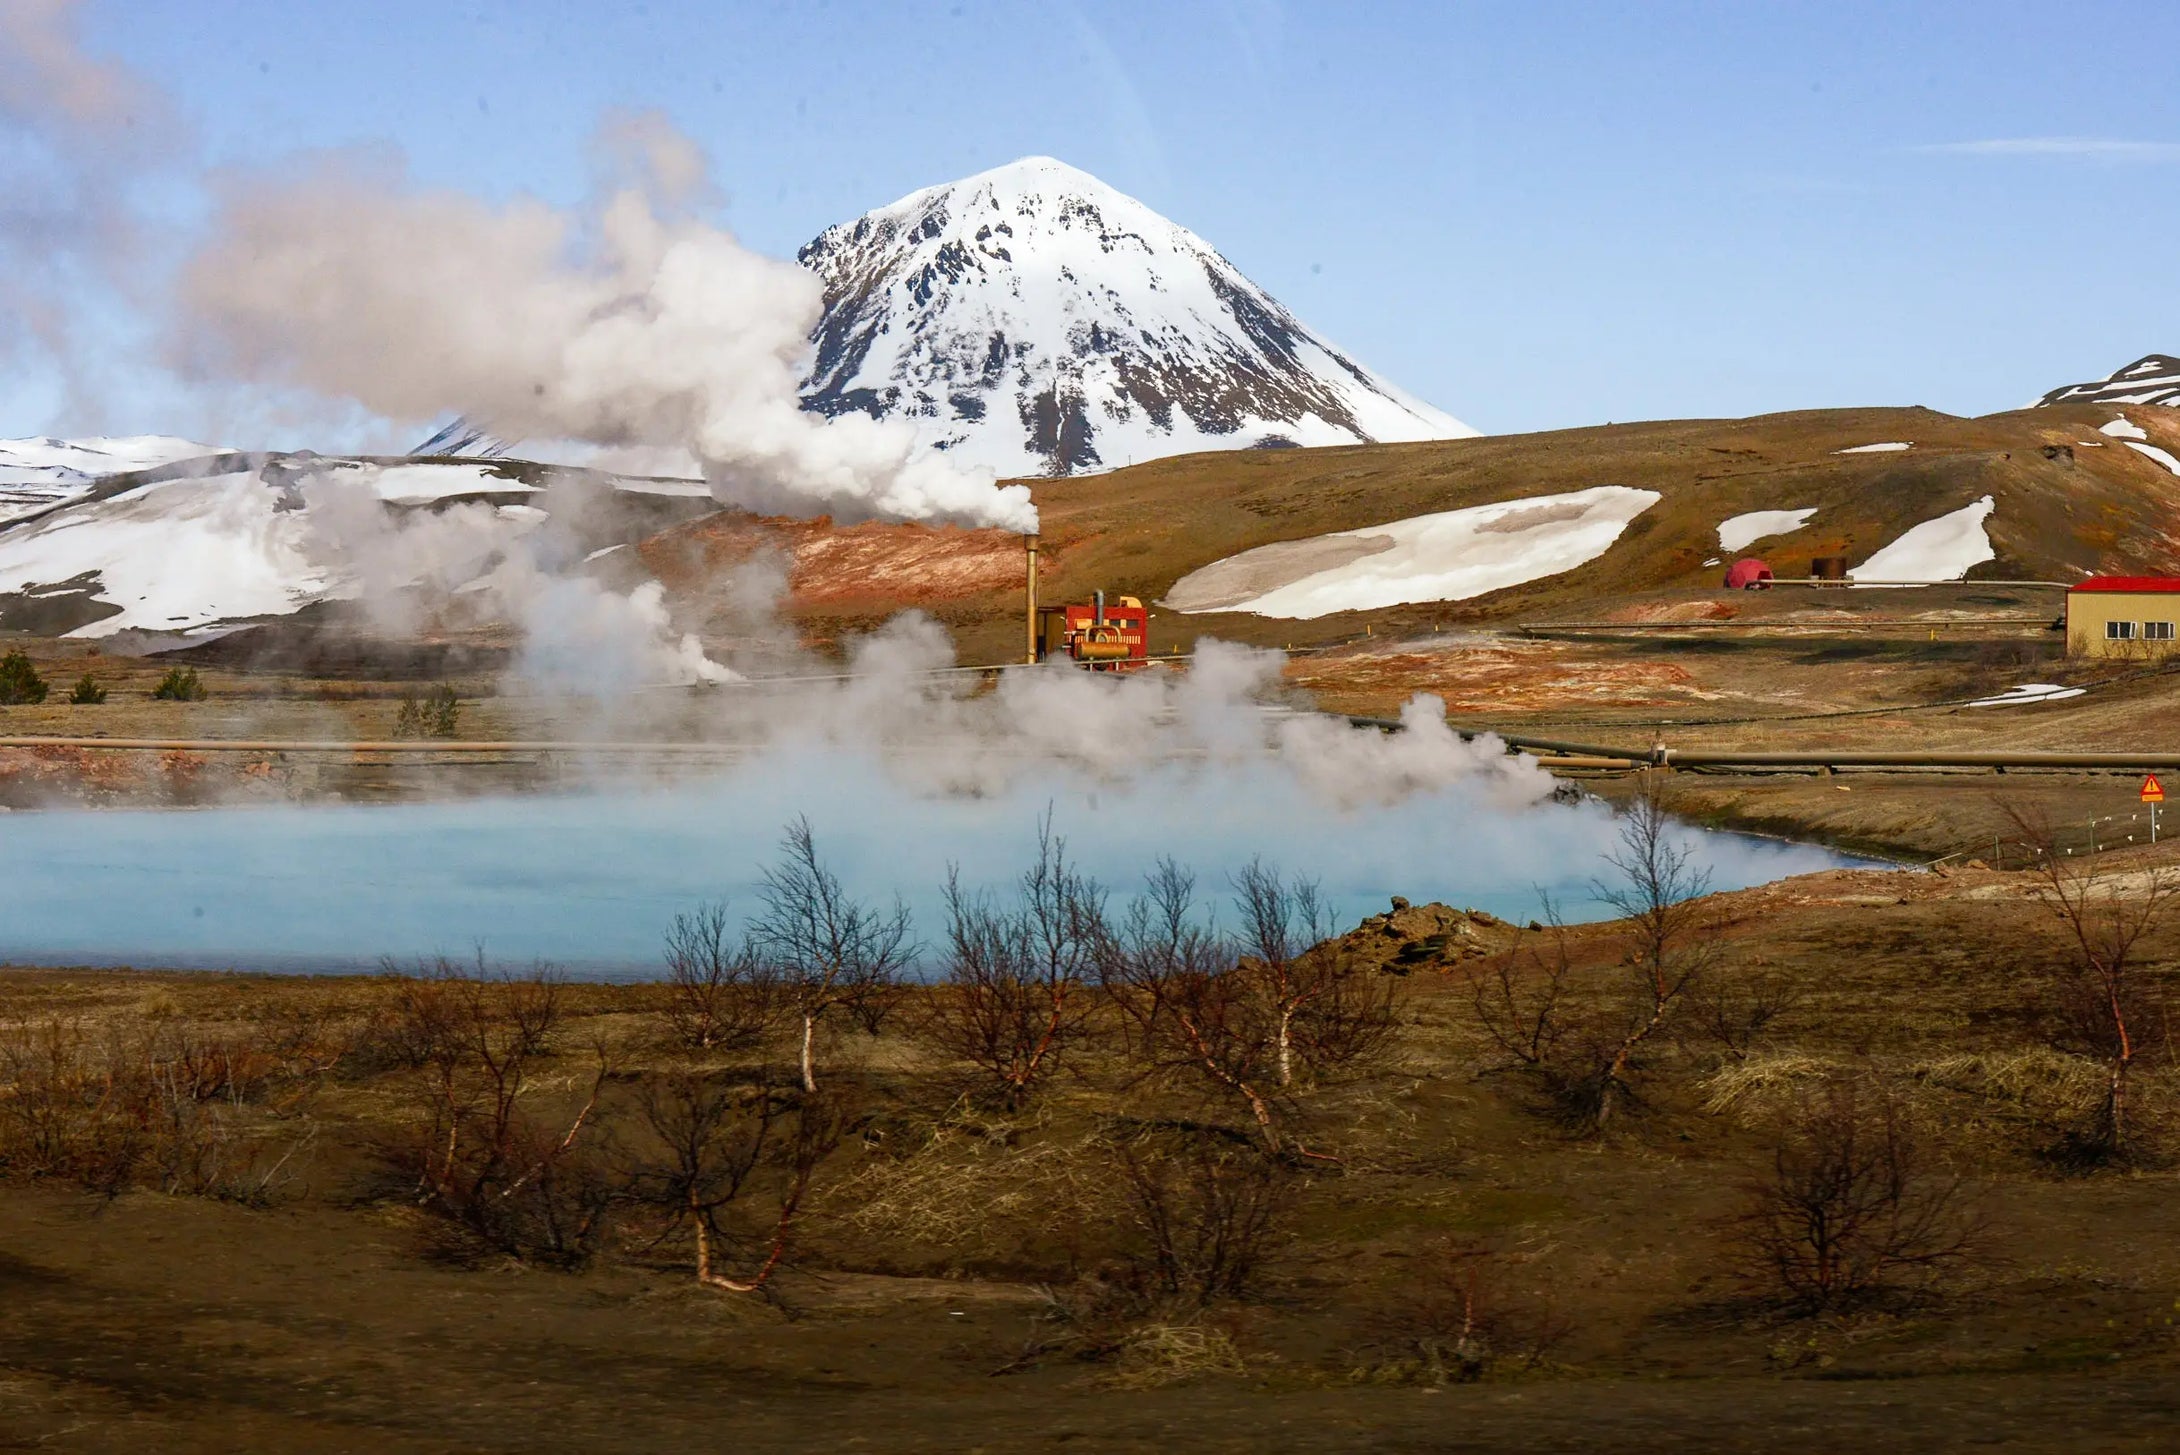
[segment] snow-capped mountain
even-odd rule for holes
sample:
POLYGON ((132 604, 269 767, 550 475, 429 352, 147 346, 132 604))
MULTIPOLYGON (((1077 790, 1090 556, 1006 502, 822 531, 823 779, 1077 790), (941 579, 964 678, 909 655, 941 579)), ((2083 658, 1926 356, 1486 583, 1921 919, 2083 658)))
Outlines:
POLYGON ((834 415, 853 411, 914 422, 926 446, 1008 476, 1072 473, 1198 450, 1464 437, 1477 431, 1382 380, 1315 334, 1199 237, 1091 176, 1050 158, 1032 157, 947 185, 924 189, 817 236, 798 257, 825 281, 826 311, 813 340, 818 353, 804 393, 807 407, 834 415))
POLYGON ((2041 406, 2081 403, 2107 405, 2137 404, 2146 405, 2180 405, 2180 358, 2152 353, 2128 365, 2104 379, 2062 387, 2046 394, 2037 402, 2041 406))
MULTIPOLYGON (((1202 450, 1468 437, 1478 432, 1383 380, 1316 335, 1199 237, 1085 173, 1050 158, 1032 157, 948 185, 928 188, 822 233, 797 254, 825 283, 825 311, 811 338, 816 355, 803 388, 804 407, 829 415, 857 412, 912 422, 924 447, 1007 477, 1076 473, 1202 450)), ((416 447, 414 455, 500 458, 513 451, 539 455, 540 442, 511 443, 458 416, 416 447)), ((545 453, 578 461, 586 452, 547 445, 545 453)))

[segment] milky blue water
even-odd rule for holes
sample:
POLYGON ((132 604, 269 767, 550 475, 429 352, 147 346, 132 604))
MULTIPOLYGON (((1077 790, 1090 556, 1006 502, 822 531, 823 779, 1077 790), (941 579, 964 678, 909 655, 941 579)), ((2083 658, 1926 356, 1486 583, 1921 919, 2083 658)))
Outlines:
MULTIPOLYGON (((974 884, 1000 884, 1014 872, 1048 803, 1079 864, 1124 895, 1160 853, 1191 865, 1211 892, 1253 857, 1320 879, 1345 922, 1382 909, 1392 894, 1531 919, 1548 893, 1570 920, 1600 916, 1592 885, 1614 832, 1609 810, 1596 802, 1506 807, 1473 785, 1415 794, 1394 806, 1342 811, 1276 773, 1204 776, 1178 767, 1147 772, 1124 789, 1030 779, 996 796, 931 797, 906 788, 876 764, 849 757, 772 760, 679 786, 401 805, 0 814, 0 958, 15 963, 350 971, 431 954, 553 961, 575 974, 616 977, 655 974, 661 934, 676 913, 721 897, 739 912, 754 908, 753 886, 791 816, 808 815, 821 851, 855 893, 908 902, 926 939, 938 937, 937 895, 950 861, 974 884)), ((1691 830, 1688 843, 1720 889, 1851 862, 1822 848, 1691 830)))

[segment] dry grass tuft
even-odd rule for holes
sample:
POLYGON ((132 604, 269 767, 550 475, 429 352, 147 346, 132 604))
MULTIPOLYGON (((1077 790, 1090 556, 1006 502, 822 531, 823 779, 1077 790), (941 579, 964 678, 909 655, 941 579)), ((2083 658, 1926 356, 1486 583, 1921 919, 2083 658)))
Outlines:
POLYGON ((1104 1382, 1123 1390, 1156 1388, 1211 1375, 1237 1376, 1247 1372, 1246 1362, 1225 1330, 1201 1324, 1148 1323, 1132 1331, 1122 1339, 1117 1363, 1104 1382))
POLYGON ((1799 1054, 1784 1054, 1757 1058, 1728 1065, 1701 1083, 1704 1111, 1714 1114, 1731 1114, 1744 1120, 1763 1117, 1789 1106, 1814 1085, 1834 1077, 1842 1069, 1838 1063, 1824 1058, 1799 1054))
POLYGON ((1926 1084, 2028 1109, 2075 1106, 2093 1101, 2103 1090, 2107 1072, 2094 1060, 2043 1048, 2018 1051, 1964 1053, 1912 1067, 1913 1074, 1926 1084))
POLYGON ((864 1233, 881 1237, 906 1237, 945 1248, 974 1244, 996 1227, 1045 1226, 1072 1215, 1097 1152, 1091 1141, 1036 1141, 1021 1146, 1022 1125, 953 1121, 940 1124, 922 1147, 904 1157, 876 1162, 852 1176, 837 1191, 833 1201, 846 1210, 844 1219, 864 1233))

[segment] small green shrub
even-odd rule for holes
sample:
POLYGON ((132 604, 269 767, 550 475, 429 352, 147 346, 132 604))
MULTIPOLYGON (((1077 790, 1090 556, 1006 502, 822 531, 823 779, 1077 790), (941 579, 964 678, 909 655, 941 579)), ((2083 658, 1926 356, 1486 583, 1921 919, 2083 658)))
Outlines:
POLYGON ((450 684, 435 684, 421 699, 412 693, 404 699, 397 714, 394 732, 397 738, 451 738, 457 735, 459 712, 459 699, 450 684))
POLYGON ((43 703, 48 693, 47 684, 24 653, 17 649, 0 658, 0 705, 25 705, 43 703))
POLYGON ((107 691, 89 673, 85 673, 75 685, 68 699, 71 704, 82 705, 95 705, 104 703, 107 698, 107 691))
POLYGON ((195 668, 174 667, 170 669, 153 690, 152 697, 158 700, 191 702, 203 700, 209 695, 195 668))

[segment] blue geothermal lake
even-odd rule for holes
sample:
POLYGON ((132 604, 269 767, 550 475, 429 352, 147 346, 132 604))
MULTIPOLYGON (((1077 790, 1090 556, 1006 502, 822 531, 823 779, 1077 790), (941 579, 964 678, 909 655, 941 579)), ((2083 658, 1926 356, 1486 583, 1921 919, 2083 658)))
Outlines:
MULTIPOLYGON (((1319 879, 1344 923, 1383 909, 1390 894, 1481 909, 1522 922, 1540 913, 1547 894, 1568 920, 1601 917, 1593 886, 1615 832, 1610 810, 1595 801, 1505 806, 1470 784, 1419 792, 1389 807, 1336 809, 1276 773, 1242 779, 1153 769, 1124 787, 1035 779, 987 796, 928 796, 904 787, 876 764, 847 757, 792 765, 773 758, 753 768, 669 787, 397 805, 23 812, 0 815, 0 958, 14 963, 352 971, 433 954, 552 961, 576 974, 615 977, 655 974, 661 935, 675 914, 717 898, 743 914, 756 908, 753 887, 793 815, 808 815, 821 853, 856 894, 909 903, 926 944, 944 934, 937 901, 949 861, 973 884, 1004 885, 1034 842, 1036 818, 1049 806, 1075 860, 1123 899, 1160 854, 1193 867, 1206 891, 1223 899, 1229 877, 1252 858, 1319 879)), ((1720 890, 1859 861, 1816 847, 1689 829, 1687 841, 1720 890)))

